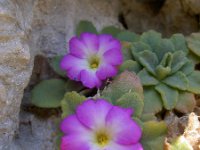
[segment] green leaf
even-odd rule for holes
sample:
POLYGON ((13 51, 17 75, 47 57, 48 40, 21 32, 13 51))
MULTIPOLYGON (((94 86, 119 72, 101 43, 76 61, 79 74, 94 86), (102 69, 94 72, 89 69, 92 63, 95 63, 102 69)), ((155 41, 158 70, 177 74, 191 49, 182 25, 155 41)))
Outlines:
POLYGON ((108 26, 104 28, 103 28, 101 32, 102 33, 106 34, 110 34, 114 37, 118 37, 117 36, 121 31, 122 33, 122 30, 118 28, 117 28, 114 26, 108 26))
POLYGON ((142 114, 141 118, 140 116, 141 121, 145 122, 150 121, 156 121, 157 119, 155 115, 156 114, 150 113, 146 113, 148 114, 142 114))
POLYGON ((133 116, 132 118, 142 129, 143 123, 139 118, 133 116))
POLYGON ((61 70, 60 66, 60 62, 63 57, 64 56, 57 56, 55 57, 50 60, 50 64, 54 71, 59 75, 63 77, 66 77, 66 71, 62 70, 61 70))
POLYGON ((140 63, 151 73, 155 75, 155 68, 158 63, 158 59, 155 53, 151 52, 152 51, 145 50, 145 51, 138 53, 140 63))
POLYGON ((188 77, 189 82, 188 89, 187 90, 191 92, 196 94, 200 94, 200 71, 195 71, 191 73, 188 77))
POLYGON ((155 87, 155 88, 160 94, 162 98, 163 104, 166 109, 169 110, 173 109, 175 107, 178 100, 178 91, 175 89, 168 86, 164 84, 160 84, 155 87))
POLYGON ((133 42, 138 41, 139 37, 138 35, 132 32, 128 31, 122 31, 124 32, 120 32, 117 36, 117 38, 121 41, 133 42))
POLYGON ((135 73, 139 72, 140 69, 141 71, 141 67, 136 61, 130 60, 125 61, 120 67, 119 70, 120 73, 126 70, 131 72, 135 72, 135 73))
POLYGON ((147 44, 143 43, 145 42, 138 41, 140 42, 133 42, 131 49, 132 50, 132 54, 135 56, 138 55, 136 54, 145 50, 151 50, 151 47, 147 44))
POLYGON ((179 71, 179 72, 176 73, 170 76, 169 76, 162 81, 163 82, 168 85, 174 88, 176 88, 182 90, 186 90, 188 85, 188 80, 185 74, 179 71))
POLYGON ((170 143, 169 150, 193 150, 192 146, 191 146, 185 138, 184 136, 178 136, 180 137, 176 138, 177 139, 173 141, 171 145, 170 143))
POLYGON ((78 94, 79 93, 72 91, 74 92, 67 92, 64 96, 64 97, 61 102, 62 116, 62 118, 66 117, 68 115, 75 113, 75 111, 76 107, 80 104, 85 100, 86 100, 86 97, 78 94))
POLYGON ((143 135, 141 141, 142 144, 144 149, 147 150, 163 150, 164 146, 164 142, 167 131, 167 124, 166 126, 165 122, 150 121, 143 123, 143 135))
POLYGON ((151 47, 151 49, 145 49, 148 50, 153 50, 151 51, 156 52, 158 51, 158 47, 161 40, 161 34, 152 30, 151 30, 147 32, 145 32, 141 35, 140 40, 145 43, 151 47))
POLYGON ((131 72, 125 71, 116 77, 112 82, 112 83, 107 86, 102 92, 102 97, 107 99, 111 101, 114 105, 115 104, 117 99, 118 99, 123 95, 129 92, 135 92, 139 94, 142 99, 143 97, 143 89, 141 84, 140 81, 139 77, 136 76, 136 74, 131 72))
POLYGON ((83 89, 84 89, 83 85, 79 82, 74 81, 72 80, 68 80, 66 83, 66 92, 77 91, 78 92, 82 90, 83 89))
POLYGON ((139 118, 141 115, 143 110, 144 104, 143 99, 135 92, 129 92, 131 93, 127 93, 122 96, 116 101, 116 105, 118 105, 124 108, 132 108, 134 111, 134 116, 139 118))
POLYGON ((194 94, 186 92, 179 92, 179 96, 178 101, 175 108, 176 110, 182 113, 189 113, 193 111, 195 107, 196 103, 196 101, 194 95, 194 94))
POLYGON ((180 70, 180 68, 184 66, 188 61, 188 59, 186 57, 185 53, 182 51, 178 51, 173 54, 173 55, 171 67, 172 69, 171 74, 175 73, 176 71, 180 70))
POLYGON ((184 64, 180 71, 182 72, 186 75, 187 75, 191 74, 194 70, 195 66, 193 62, 192 61, 188 61, 188 62, 184 64))
POLYGON ((187 39, 187 43, 190 50, 191 52, 192 50, 192 54, 193 53, 199 57, 200 57, 200 33, 192 33, 187 39))
POLYGON ((170 39, 173 43, 177 52, 177 49, 179 51, 180 50, 186 53, 187 54, 188 53, 188 49, 186 44, 186 40, 184 36, 181 34, 176 34, 172 35, 172 37, 170 39))
POLYGON ((196 64, 200 63, 200 57, 196 55, 192 52, 190 51, 187 57, 195 64, 196 64))
POLYGON ((128 60, 132 60, 133 58, 133 56, 131 52, 130 48, 123 47, 122 49, 123 57, 124 61, 128 60))
POLYGON ((169 52, 173 53, 175 50, 175 48, 172 42, 168 39, 162 39, 160 43, 159 47, 156 52, 157 56, 159 59, 160 61, 166 53, 169 52))
POLYGON ((98 33, 96 29, 92 23, 88 21, 83 20, 81 21, 80 21, 76 28, 76 35, 78 35, 78 37, 81 33, 86 32, 93 33, 97 34, 98 33))
POLYGON ((171 67, 167 66, 168 67, 161 66, 163 65, 158 65, 156 68, 156 74, 158 79, 161 80, 163 79, 170 74, 171 70, 171 67))
POLYGON ((65 92, 65 88, 66 82, 62 80, 56 79, 51 79, 49 80, 45 80, 41 82, 37 85, 34 88, 31 92, 31 101, 34 105, 38 107, 49 108, 55 108, 60 106, 60 102, 63 97, 65 92))
POLYGON ((155 114, 161 111, 162 109, 162 104, 163 106, 162 101, 160 95, 158 93, 154 88, 155 87, 145 87, 144 90, 144 108, 143 113, 147 114, 152 113, 150 114, 155 114))
POLYGON ((139 78, 140 77, 142 85, 145 86, 147 86, 156 85, 160 82, 145 70, 147 69, 145 69, 141 70, 138 74, 139 78))

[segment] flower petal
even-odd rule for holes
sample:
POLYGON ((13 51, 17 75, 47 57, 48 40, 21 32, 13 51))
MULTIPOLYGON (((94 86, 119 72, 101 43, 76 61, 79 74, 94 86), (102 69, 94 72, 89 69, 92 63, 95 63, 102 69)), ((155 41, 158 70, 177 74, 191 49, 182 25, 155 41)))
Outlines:
POLYGON ((87 49, 87 48, 82 41, 80 41, 77 37, 73 37, 69 42, 69 50, 70 54, 74 55, 75 56, 80 58, 84 58, 86 57, 87 49))
POLYGON ((105 65, 101 65, 97 71, 96 73, 99 79, 104 80, 109 77, 115 76, 117 73, 117 71, 116 67, 114 67, 108 64, 103 64, 105 65))
POLYGON ((80 122, 76 116, 77 115, 71 115, 67 117, 61 122, 60 128, 63 133, 68 134, 75 134, 73 133, 80 134, 86 134, 90 132, 90 130, 80 122))
POLYGON ((73 79, 79 80, 80 76, 79 78, 80 75, 79 75, 81 71, 82 70, 87 68, 87 63, 85 59, 81 59, 69 54, 67 55, 65 55, 61 61, 60 65, 61 69, 66 70, 68 73, 67 74, 70 79, 75 80, 73 79))
POLYGON ((107 51, 103 54, 103 57, 104 61, 112 65, 118 65, 122 64, 123 60, 123 56, 121 51, 118 47, 118 49, 111 49, 107 51))
POLYGON ((119 40, 115 39, 110 35, 106 34, 103 34, 99 35, 99 53, 102 54, 107 51, 111 49, 121 49, 121 44, 119 40))
POLYGON ((96 34, 88 33, 83 33, 80 35, 80 39, 84 44, 87 48, 87 54, 90 54, 90 56, 92 52, 93 54, 98 52, 99 48, 99 44, 98 37, 96 34))
POLYGON ((141 144, 139 143, 138 143, 131 145, 122 145, 114 143, 109 144, 106 148, 106 150, 143 150, 143 148, 141 144))
POLYGON ((106 119, 107 126, 112 129, 113 129, 113 133, 115 138, 114 141, 119 144, 126 144, 124 145, 130 144, 134 144, 138 142, 141 137, 142 132, 141 129, 137 123, 131 119, 130 114, 129 112, 117 106, 114 106, 110 111, 107 116, 106 119))
POLYGON ((62 137, 61 142, 61 150, 90 150, 89 143, 88 145, 87 140, 85 140, 81 137, 76 135, 68 135, 70 136, 66 136, 62 137))
POLYGON ((96 128, 100 127, 105 126, 105 120, 108 113, 113 106, 109 103, 106 101, 102 99, 100 99, 95 101, 93 100, 89 100, 85 101, 80 105, 78 106, 76 110, 76 114, 80 122, 89 128, 93 129, 96 128))
POLYGON ((88 87, 89 88, 100 87, 102 83, 101 84, 101 80, 97 77, 95 72, 91 70, 87 69, 89 70, 82 70, 80 75, 80 79, 84 86, 88 87))

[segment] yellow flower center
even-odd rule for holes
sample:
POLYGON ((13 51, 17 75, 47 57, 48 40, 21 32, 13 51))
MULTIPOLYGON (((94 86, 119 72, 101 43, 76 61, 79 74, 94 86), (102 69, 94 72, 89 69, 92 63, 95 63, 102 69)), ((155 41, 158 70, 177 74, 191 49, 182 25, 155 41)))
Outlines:
POLYGON ((97 132, 96 137, 97 144, 101 146, 102 147, 103 147, 108 144, 110 139, 108 135, 105 133, 98 133, 97 132))
POLYGON ((92 69, 97 69, 100 63, 100 61, 99 57, 95 56, 94 56, 90 58, 89 61, 89 67, 92 69))

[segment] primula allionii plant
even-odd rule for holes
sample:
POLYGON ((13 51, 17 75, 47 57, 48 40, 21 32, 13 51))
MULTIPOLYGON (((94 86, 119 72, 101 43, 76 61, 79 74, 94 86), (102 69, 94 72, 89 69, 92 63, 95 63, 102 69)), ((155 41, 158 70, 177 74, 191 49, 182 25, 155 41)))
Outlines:
POLYGON ((176 107, 177 103, 179 103, 179 108, 185 106, 189 105, 194 102, 193 94, 200 94, 200 71, 194 71, 194 65, 187 57, 188 51, 185 39, 183 35, 179 34, 174 34, 171 38, 167 39, 162 38, 160 33, 154 31, 150 31, 142 34, 137 42, 133 42, 132 49, 132 53, 137 63, 141 66, 142 70, 140 70, 138 74, 144 87, 145 103, 145 111, 152 114, 151 110, 153 109, 154 114, 162 109, 162 103, 166 110, 170 110, 176 107), (150 110, 149 108, 150 104, 152 106, 150 110))
POLYGON ((139 142, 141 135, 141 129, 137 123, 132 120, 131 116, 133 112, 132 109, 122 108, 118 106, 114 106, 103 99, 93 100, 90 99, 85 101, 80 105, 76 109, 76 113, 69 116, 65 118, 61 124, 61 130, 66 134, 62 137, 61 144, 61 150, 143 150, 142 146, 139 142))
POLYGON ((122 62, 122 57, 121 46, 120 42, 116 39, 115 39, 110 35, 104 34, 96 35, 98 34, 88 33, 83 33, 78 37, 74 37, 70 40, 69 45, 69 53, 62 59, 61 64, 60 63, 62 69, 67 71, 67 75, 70 79, 78 81, 81 81, 83 85, 89 88, 100 87, 102 83, 102 81, 117 74, 117 66, 121 64, 122 62))

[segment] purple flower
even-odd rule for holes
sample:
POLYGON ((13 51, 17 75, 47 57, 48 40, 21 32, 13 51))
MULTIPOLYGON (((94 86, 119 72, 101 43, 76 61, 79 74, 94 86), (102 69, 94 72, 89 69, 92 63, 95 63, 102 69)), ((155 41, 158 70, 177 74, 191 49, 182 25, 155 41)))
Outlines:
POLYGON ((94 100, 89 99, 85 101, 80 105, 76 108, 76 113, 67 117, 62 121, 61 126, 61 130, 66 134, 62 137, 61 144, 61 150, 143 150, 142 146, 139 142, 142 133, 140 128, 136 122, 132 120, 131 116, 133 112, 131 109, 126 109, 116 106, 114 106, 102 99, 94 100))
POLYGON ((105 79, 116 75, 117 73, 117 66, 121 64, 123 59, 121 50, 121 46, 120 42, 116 39, 115 39, 110 35, 104 34, 98 35, 90 33, 81 33, 80 38, 76 37, 73 37, 69 42, 69 52, 62 60, 60 65, 62 69, 67 71, 67 74, 69 78, 73 80, 80 81, 84 84, 83 85, 89 88, 100 87, 102 83, 102 80, 106 80, 105 79))

